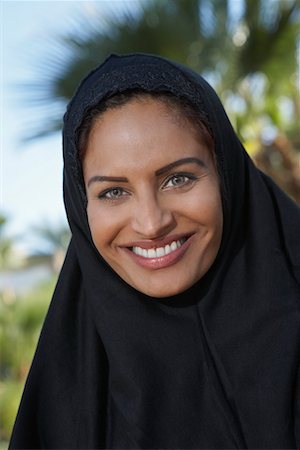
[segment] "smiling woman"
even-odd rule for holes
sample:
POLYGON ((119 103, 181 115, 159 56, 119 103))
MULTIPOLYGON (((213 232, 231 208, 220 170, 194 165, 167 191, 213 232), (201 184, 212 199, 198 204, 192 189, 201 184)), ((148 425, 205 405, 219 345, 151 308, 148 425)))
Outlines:
POLYGON ((182 292, 190 287, 206 273, 215 259, 221 242, 222 230, 222 208, 219 181, 212 149, 208 148, 200 132, 194 124, 187 121, 183 110, 181 122, 175 121, 172 107, 161 99, 139 94, 133 100, 131 92, 128 103, 124 104, 124 93, 122 106, 107 110, 96 119, 90 131, 83 161, 83 167, 87 196, 87 215, 94 243, 100 254, 122 279, 142 293, 155 297, 168 297, 182 292))
POLYGON ((235 134, 215 93, 201 77, 179 65, 155 56, 137 54, 126 56, 112 55, 83 81, 68 108, 64 127, 64 198, 72 239, 53 298, 25 389, 9 448, 120 448, 125 449, 176 448, 298 448, 300 444, 300 381, 299 377, 300 331, 299 299, 300 295, 300 211, 274 184, 253 165, 235 134))

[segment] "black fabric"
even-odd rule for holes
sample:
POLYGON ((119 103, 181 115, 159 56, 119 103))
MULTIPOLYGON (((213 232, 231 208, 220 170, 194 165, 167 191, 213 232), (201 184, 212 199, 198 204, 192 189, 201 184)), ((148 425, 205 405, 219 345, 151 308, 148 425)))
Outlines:
POLYGON ((83 81, 67 110, 64 129, 64 192, 66 209, 72 233, 72 238, 44 326, 27 382, 9 448, 146 448, 300 448, 300 372, 299 368, 300 338, 300 210, 272 181, 255 168, 236 136, 214 91, 200 76, 179 65, 155 56, 135 54, 123 56, 112 55, 83 81), (85 208, 85 196, 77 153, 77 129, 86 110, 107 96, 133 88, 141 88, 148 91, 167 91, 186 97, 205 113, 215 140, 218 167, 223 187, 224 231, 220 251, 211 269, 200 281, 186 292, 171 298, 152 299, 136 291, 119 278, 102 259, 92 243, 85 208))

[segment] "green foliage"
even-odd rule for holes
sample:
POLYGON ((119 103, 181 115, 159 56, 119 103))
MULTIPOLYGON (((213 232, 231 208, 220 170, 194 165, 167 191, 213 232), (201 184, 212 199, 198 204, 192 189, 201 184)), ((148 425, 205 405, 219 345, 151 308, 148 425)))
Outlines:
POLYGON ((55 278, 45 283, 41 284, 30 293, 25 296, 14 299, 10 297, 7 293, 2 292, 0 298, 0 416, 0 439, 8 440, 10 435, 20 400, 23 387, 35 350, 44 318, 46 314, 49 303, 54 288, 55 278))
POLYGON ((8 221, 7 217, 3 214, 0 213, 0 269, 4 269, 7 265, 12 251, 13 245, 13 240, 5 235, 7 223, 8 221))
POLYGON ((96 4, 99 12, 92 18, 82 17, 77 19, 77 25, 73 30, 55 37, 53 41, 53 51, 48 53, 44 63, 45 72, 41 71, 37 72, 37 78, 28 91, 32 97, 36 96, 37 104, 47 104, 47 117, 39 130, 32 130, 32 137, 46 135, 61 128, 61 119, 65 105, 69 101, 83 77, 111 53, 149 52, 158 54, 178 61, 205 75, 212 80, 243 140, 248 140, 247 131, 254 121, 260 122, 261 126, 256 127, 257 138, 265 126, 272 124, 284 131, 300 121, 300 108, 297 84, 297 45, 299 45, 299 28, 300 0, 253 0, 240 3, 245 5, 238 17, 233 14, 235 0, 139 0, 137 9, 133 10, 130 2, 123 2, 128 7, 123 14, 103 14, 103 3, 96 4), (285 110, 281 106, 281 97, 290 98, 293 111, 289 116, 288 125, 285 119, 285 110), (244 104, 242 110, 232 107, 232 95, 237 96, 244 104), (263 88, 258 100, 256 93, 256 78, 264 79, 263 88), (53 117, 49 113, 50 104, 61 104, 62 110, 56 109, 53 117))
MULTIPOLYGON (((16 416, 16 412, 18 408, 23 388, 23 384, 19 382, 13 381, 8 381, 5 385, 0 383, 0 403, 1 419, 0 436, 0 440, 4 439, 7 440, 9 439, 14 421, 16 416)), ((1 441, 0 443, 0 449, 1 447, 1 441)))
POLYGON ((38 125, 40 129, 28 128, 31 138, 42 137, 62 128, 61 120, 67 103, 86 74, 112 53, 125 54, 135 52, 155 53, 185 64, 206 77, 217 91, 241 140, 260 168, 266 172, 300 204, 299 190, 300 180, 298 154, 300 147, 299 127, 300 119, 300 102, 298 80, 299 74, 300 0, 139 0, 133 9, 131 1, 123 2, 128 7, 122 14, 116 15, 102 2, 95 2, 96 11, 92 18, 85 17, 75 18, 76 28, 53 38, 53 51, 48 52, 37 73, 37 79, 25 90, 38 105, 46 106, 47 116, 38 125), (264 143, 281 136, 290 139, 290 145, 283 147, 276 144, 272 150, 273 158, 265 158, 270 152, 264 143), (288 177, 281 176, 288 167, 288 177), (274 165, 275 160, 283 163, 274 165), (53 105, 53 114, 49 113, 53 105))

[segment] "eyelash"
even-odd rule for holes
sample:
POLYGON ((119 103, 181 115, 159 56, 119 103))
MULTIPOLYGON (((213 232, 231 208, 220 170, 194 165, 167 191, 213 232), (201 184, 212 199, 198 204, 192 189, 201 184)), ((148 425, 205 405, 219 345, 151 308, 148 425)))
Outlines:
MULTIPOLYGON (((169 189, 179 189, 186 186, 190 185, 190 184, 198 179, 199 178, 194 175, 189 173, 175 173, 168 177, 164 182, 162 186, 164 190, 164 188, 169 189), (168 183, 177 178, 185 178, 186 180, 182 183, 179 185, 167 186, 168 183)), ((111 188, 104 191, 99 194, 98 197, 101 200, 109 201, 110 202, 114 202, 118 201, 122 199, 122 197, 126 196, 127 192, 124 188, 116 186, 116 187, 111 188), (114 198, 110 197, 109 194, 111 195, 114 191, 119 191, 120 195, 114 198)))
POLYGON ((176 179, 177 178, 185 178, 186 180, 182 183, 181 184, 176 186, 176 185, 171 186, 171 188, 179 188, 184 187, 197 180, 198 178, 198 177, 192 174, 188 173, 175 173, 168 177, 163 184, 164 187, 168 187, 166 185, 172 180, 176 179))

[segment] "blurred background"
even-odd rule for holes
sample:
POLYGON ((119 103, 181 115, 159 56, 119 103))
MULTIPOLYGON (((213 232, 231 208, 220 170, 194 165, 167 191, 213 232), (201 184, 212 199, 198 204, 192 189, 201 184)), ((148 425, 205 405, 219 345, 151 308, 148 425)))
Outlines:
POLYGON ((300 72, 300 0, 162 0, 34 1, 18 1, 2 0, 0 4, 1 22, 1 112, 0 131, 1 135, 0 280, 0 442, 0 448, 6 448, 24 384, 42 324, 70 237, 64 213, 62 194, 61 126, 66 105, 80 80, 110 53, 150 52, 162 55, 186 64, 203 75, 213 86, 220 96, 240 138, 257 165, 268 174, 300 205, 300 99, 299 94, 300 72))

